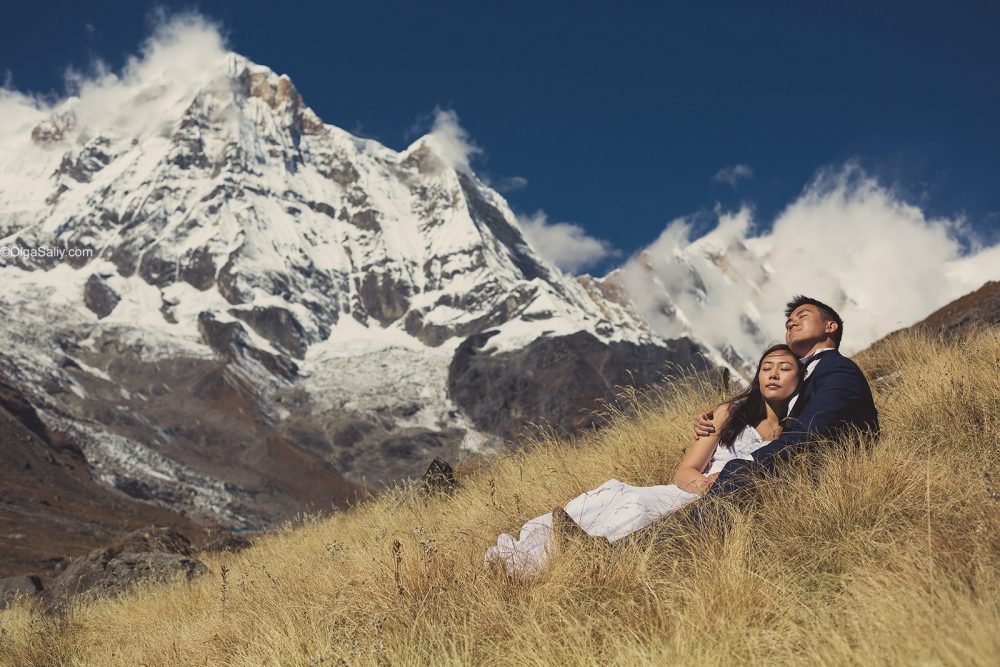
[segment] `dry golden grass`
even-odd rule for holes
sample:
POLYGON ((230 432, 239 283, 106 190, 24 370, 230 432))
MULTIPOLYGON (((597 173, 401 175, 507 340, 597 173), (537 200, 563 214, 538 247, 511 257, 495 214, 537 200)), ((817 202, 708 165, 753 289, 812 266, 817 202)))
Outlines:
POLYGON ((124 598, 81 604, 63 618, 47 617, 23 605, 0 614, 0 663, 16 665, 77 665, 598 664, 921 664, 996 665, 1000 659, 1000 416, 1000 334, 986 330, 956 344, 905 336, 858 359, 866 371, 881 378, 875 386, 884 436, 866 450, 829 449, 817 475, 799 465, 762 490, 763 502, 750 509, 728 509, 723 532, 684 533, 668 520, 640 538, 604 551, 582 547, 561 553, 536 580, 511 582, 482 568, 482 555, 500 532, 517 530, 523 522, 612 477, 643 485, 668 482, 689 438, 691 414, 720 397, 694 381, 671 392, 636 400, 627 414, 612 414, 610 426, 571 442, 548 439, 465 473, 460 491, 447 500, 400 489, 351 512, 300 521, 242 553, 208 558, 211 574, 193 582, 146 588, 124 598))

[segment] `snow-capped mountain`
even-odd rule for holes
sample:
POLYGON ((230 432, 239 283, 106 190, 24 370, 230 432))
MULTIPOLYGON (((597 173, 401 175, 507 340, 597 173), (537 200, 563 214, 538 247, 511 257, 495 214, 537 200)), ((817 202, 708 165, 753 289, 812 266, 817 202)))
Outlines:
POLYGON ((4 318, 2 371, 20 386, 49 425, 80 442, 96 475, 129 494, 182 508, 198 518, 236 525, 258 523, 303 507, 350 499, 356 481, 378 484, 418 472, 432 456, 487 448, 532 420, 578 426, 586 408, 618 384, 655 381, 668 362, 706 367, 705 349, 686 337, 671 341, 652 333, 620 285, 564 275, 530 248, 505 200, 463 165, 450 162, 432 133, 399 152, 324 123, 307 106, 288 78, 231 53, 201 65, 198 77, 183 81, 152 71, 95 105, 71 98, 56 109, 27 114, 5 129, 0 157, 0 245, 12 249, 0 261, 4 318))
POLYGON ((598 282, 622 291, 654 332, 664 337, 695 336, 744 375, 752 373, 759 353, 771 343, 784 340, 784 305, 795 293, 818 297, 837 310, 845 321, 843 350, 851 355, 896 329, 911 325, 931 311, 1000 277, 1000 245, 974 247, 966 253, 955 236, 953 221, 927 218, 919 208, 906 204, 862 172, 849 170, 820 175, 800 198, 779 215, 770 229, 755 232, 750 209, 720 215, 716 228, 692 241, 691 224, 684 220, 673 221, 655 242, 598 282))

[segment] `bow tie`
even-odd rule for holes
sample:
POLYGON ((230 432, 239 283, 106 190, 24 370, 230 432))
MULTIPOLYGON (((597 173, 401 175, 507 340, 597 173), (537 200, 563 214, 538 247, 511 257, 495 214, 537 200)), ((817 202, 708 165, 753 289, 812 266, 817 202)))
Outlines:
POLYGON ((825 354, 834 350, 830 349, 818 351, 800 359, 800 363, 807 366, 814 361, 819 359, 825 354))

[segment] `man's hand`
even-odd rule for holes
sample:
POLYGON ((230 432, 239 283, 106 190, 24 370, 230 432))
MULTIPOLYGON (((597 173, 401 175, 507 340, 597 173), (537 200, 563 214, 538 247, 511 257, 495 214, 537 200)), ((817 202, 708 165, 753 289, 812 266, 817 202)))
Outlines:
POLYGON ((714 415, 713 411, 706 410, 695 417, 694 424, 694 434, 695 438, 706 437, 715 433, 715 430, 713 421, 714 415))
POLYGON ((706 492, 715 482, 719 476, 720 472, 709 474, 706 479, 704 488, 706 492))

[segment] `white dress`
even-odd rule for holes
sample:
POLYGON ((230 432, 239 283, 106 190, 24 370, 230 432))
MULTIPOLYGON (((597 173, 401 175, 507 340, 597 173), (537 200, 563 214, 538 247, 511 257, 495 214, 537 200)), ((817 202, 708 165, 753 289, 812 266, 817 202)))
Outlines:
MULTIPOLYGON (((591 536, 607 538, 612 543, 651 524, 655 520, 686 505, 699 497, 672 484, 638 488, 613 479, 578 496, 565 505, 566 513, 591 536)), ((502 563, 508 574, 533 574, 543 567, 552 551, 553 541, 551 511, 525 523, 520 532, 519 539, 507 534, 500 534, 496 544, 487 550, 484 559, 486 565, 495 562, 502 563)), ((728 462, 735 459, 752 460, 752 452, 771 441, 764 441, 753 427, 747 426, 736 437, 733 448, 718 447, 705 472, 711 474, 721 471, 728 462)))

